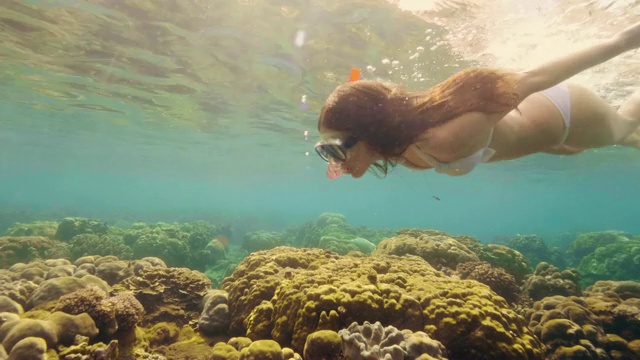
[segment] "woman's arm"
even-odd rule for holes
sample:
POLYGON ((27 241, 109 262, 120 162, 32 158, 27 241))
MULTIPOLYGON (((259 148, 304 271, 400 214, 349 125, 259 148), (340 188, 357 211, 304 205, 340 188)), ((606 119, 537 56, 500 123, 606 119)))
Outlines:
POLYGON ((521 100, 533 93, 544 90, 570 78, 571 77, 585 70, 602 63, 624 52, 640 47, 640 22, 622 31, 611 38, 600 43, 559 58, 523 72, 516 83, 516 90, 521 100))

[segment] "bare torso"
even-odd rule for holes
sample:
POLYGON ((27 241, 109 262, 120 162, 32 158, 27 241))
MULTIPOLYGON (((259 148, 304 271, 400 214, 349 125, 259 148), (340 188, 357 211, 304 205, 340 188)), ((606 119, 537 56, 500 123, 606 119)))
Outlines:
MULTIPOLYGON (((421 150, 443 162, 450 162, 470 155, 483 147, 487 146, 497 151, 490 161, 497 161, 513 159, 540 152, 546 152, 556 154, 572 154, 582 151, 579 147, 572 146, 566 142, 561 144, 565 130, 565 124, 558 109, 550 100, 540 93, 534 93, 519 104, 518 108, 508 113, 497 122, 488 115, 481 113, 469 113, 448 122, 436 128, 428 130, 416 143, 421 150)), ((426 169, 432 167, 421 159, 412 151, 406 151, 403 157, 410 162, 409 167, 422 168, 426 169)))

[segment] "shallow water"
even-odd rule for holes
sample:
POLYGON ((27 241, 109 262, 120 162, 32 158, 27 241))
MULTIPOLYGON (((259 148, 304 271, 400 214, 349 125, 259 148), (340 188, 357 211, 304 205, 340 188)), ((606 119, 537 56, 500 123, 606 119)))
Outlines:
MULTIPOLYGON (((330 90, 347 79, 350 67, 363 68, 363 77, 404 83, 414 89, 425 87, 473 64, 522 68, 564 51, 598 41, 638 18, 640 6, 629 1, 589 2, 549 0, 534 6, 518 1, 417 2, 399 1, 401 7, 417 11, 417 16, 382 1, 289 1, 276 4, 264 1, 45 1, 7 0, 0 3, 0 128, 0 228, 15 222, 75 215, 109 220, 183 221, 195 219, 231 221, 243 229, 275 229, 313 219, 321 212, 343 212, 351 223, 379 227, 421 227, 473 235, 485 240, 516 233, 555 234, 570 231, 615 229, 639 233, 638 215, 640 152, 613 147, 571 157, 541 155, 482 167, 462 179, 398 169, 384 181, 373 178, 325 180, 325 165, 313 154, 318 110, 330 90)), ((636 51, 577 76, 616 105, 636 87, 640 68, 636 51)))

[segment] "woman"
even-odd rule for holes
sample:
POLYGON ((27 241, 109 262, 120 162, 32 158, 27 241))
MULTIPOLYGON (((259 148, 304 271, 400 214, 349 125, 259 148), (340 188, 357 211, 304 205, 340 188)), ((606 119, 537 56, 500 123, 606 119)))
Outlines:
POLYGON ((322 139, 316 146, 317 153, 329 164, 328 174, 331 179, 346 173, 357 179, 369 169, 383 177, 396 163, 415 169, 434 168, 438 172, 454 176, 467 174, 479 163, 513 159, 540 152, 569 155, 588 149, 620 144, 640 148, 640 91, 636 91, 617 111, 594 93, 581 86, 563 82, 578 73, 608 60, 624 52, 640 47, 640 22, 602 42, 524 72, 512 72, 482 68, 463 71, 424 92, 410 93, 394 85, 373 81, 354 81, 338 86, 323 105, 318 124, 322 139))

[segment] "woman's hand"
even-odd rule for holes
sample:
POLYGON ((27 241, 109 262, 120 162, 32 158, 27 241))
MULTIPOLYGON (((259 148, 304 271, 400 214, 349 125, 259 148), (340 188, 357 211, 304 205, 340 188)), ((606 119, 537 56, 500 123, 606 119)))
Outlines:
POLYGON ((631 26, 614 35, 613 40, 617 43, 626 51, 635 49, 640 47, 640 22, 639 22, 631 26))

